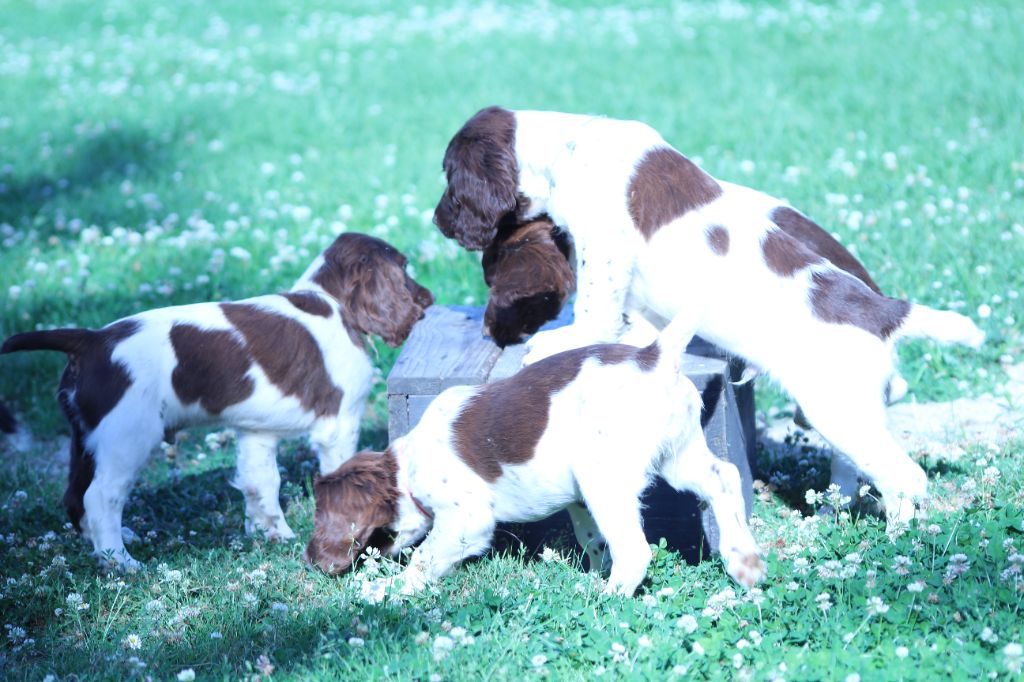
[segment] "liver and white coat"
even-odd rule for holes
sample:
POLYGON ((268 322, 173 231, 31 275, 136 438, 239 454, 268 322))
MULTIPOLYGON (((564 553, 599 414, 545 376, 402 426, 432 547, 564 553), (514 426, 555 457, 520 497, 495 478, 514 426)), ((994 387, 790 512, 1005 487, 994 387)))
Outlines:
MULTIPOLYGON (((761 578, 764 568, 745 518, 739 475, 734 465, 716 458, 708 449, 700 427, 701 399, 693 384, 680 372, 680 359, 689 337, 685 319, 682 325, 669 325, 650 346, 598 345, 562 352, 531 365, 512 377, 482 386, 448 388, 430 404, 417 426, 383 453, 360 453, 336 471, 315 481, 316 509, 315 530, 306 552, 307 559, 330 573, 344 572, 381 527, 397 532, 393 552, 426 536, 399 577, 401 593, 412 594, 447 573, 458 562, 487 550, 497 521, 535 521, 566 507, 570 511, 578 540, 591 557, 591 567, 600 566, 604 540, 613 560, 607 591, 631 595, 644 578, 651 554, 641 526, 640 495, 657 474, 679 490, 691 490, 709 502, 722 531, 720 549, 728 573, 748 587, 761 578)), ((373 601, 381 599, 395 580, 385 578, 368 586, 365 595, 373 601)))
POLYGON ((72 522, 92 541, 97 555, 131 568, 138 565, 123 546, 121 521, 123 506, 138 472, 166 432, 198 424, 231 426, 239 430, 236 485, 246 497, 246 531, 261 530, 274 539, 294 538, 280 506, 276 447, 280 437, 308 433, 318 453, 322 473, 334 470, 354 454, 373 369, 363 334, 378 334, 391 346, 400 344, 434 298, 405 273, 406 258, 385 242, 367 235, 343 234, 315 260, 289 292, 226 303, 201 303, 146 311, 117 321, 101 329, 62 329, 17 334, 5 340, 0 353, 28 350, 56 350, 69 354, 57 397, 72 430, 69 482, 63 501, 72 522))
POLYGON ((885 426, 884 397, 894 372, 892 347, 899 337, 923 337, 978 346, 985 336, 967 317, 883 296, 860 264, 825 231, 781 200, 742 186, 716 180, 670 146, 656 131, 643 123, 551 112, 511 111, 492 106, 475 114, 451 140, 443 162, 449 183, 433 216, 441 231, 471 250, 489 247, 503 221, 524 221, 545 212, 571 235, 577 257, 577 292, 573 325, 537 334, 529 342, 528 362, 564 349, 619 338, 626 311, 637 310, 658 326, 668 319, 684 319, 691 330, 771 375, 797 400, 811 424, 855 465, 882 493, 890 522, 907 522, 916 512, 911 500, 928 494, 925 472, 902 451, 885 426))

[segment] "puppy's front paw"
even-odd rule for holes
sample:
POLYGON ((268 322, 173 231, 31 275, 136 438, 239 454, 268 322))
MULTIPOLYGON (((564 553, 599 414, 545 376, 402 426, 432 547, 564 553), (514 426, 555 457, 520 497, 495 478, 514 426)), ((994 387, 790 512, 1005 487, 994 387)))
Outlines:
POLYGON ((727 560, 727 571, 731 577, 746 588, 750 588, 764 578, 766 573, 765 564, 757 552, 744 552, 734 549, 727 560))

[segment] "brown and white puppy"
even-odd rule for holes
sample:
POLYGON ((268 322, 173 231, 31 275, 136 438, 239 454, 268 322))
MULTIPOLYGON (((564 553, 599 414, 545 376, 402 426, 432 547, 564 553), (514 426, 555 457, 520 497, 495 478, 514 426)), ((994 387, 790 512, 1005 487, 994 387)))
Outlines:
POLYGON ((193 425, 231 426, 239 431, 236 485, 245 495, 247 531, 261 530, 274 539, 294 538, 280 506, 276 446, 281 437, 308 433, 318 452, 321 472, 332 471, 353 455, 373 371, 363 334, 377 334, 393 347, 401 343, 434 300, 430 292, 405 274, 406 258, 387 243, 364 234, 343 234, 316 259, 289 292, 224 303, 202 303, 151 310, 124 318, 98 330, 70 328, 17 334, 5 340, 0 353, 28 350, 56 350, 69 354, 57 396, 72 431, 69 483, 63 501, 71 521, 93 542, 96 554, 130 568, 139 566, 123 546, 121 520, 123 507, 137 473, 166 432, 193 425))
MULTIPOLYGON (((881 492, 891 524, 910 521, 916 512, 912 500, 927 496, 925 471, 910 459, 887 430, 884 406, 886 387, 894 373, 893 346, 900 337, 926 337, 942 342, 980 345, 985 335, 965 316, 883 296, 849 254, 808 218, 775 197, 713 178, 669 145, 656 131, 643 123, 553 112, 511 111, 491 106, 472 117, 450 141, 443 164, 449 183, 434 212, 440 231, 471 250, 488 247, 504 221, 523 221, 545 213, 571 236, 577 261, 577 288, 573 324, 536 334, 528 342, 527 363, 573 346, 618 340, 628 311, 640 311, 655 326, 684 316, 695 333, 766 372, 793 396, 815 428, 881 492)), ((851 496, 857 481, 847 476, 844 493, 851 496)))
MULTIPOLYGON (((332 473, 315 481, 315 528, 305 558, 330 573, 344 572, 380 528, 397 533, 392 550, 397 551, 427 535, 399 579, 402 594, 412 594, 448 573, 457 562, 487 550, 497 522, 534 521, 568 508, 578 540, 591 557, 591 566, 600 566, 601 548, 606 541, 612 562, 607 591, 631 595, 644 578, 651 555, 641 524, 640 497, 657 474, 678 490, 691 490, 710 503, 721 532, 720 551, 730 576, 749 587, 763 576, 764 567, 745 518, 739 474, 734 464, 715 458, 706 445, 700 425, 701 399, 693 384, 680 371, 681 354, 690 338, 685 319, 683 325, 669 324, 649 347, 641 348, 619 344, 596 345, 563 352, 537 362, 509 378, 478 387, 458 386, 443 391, 428 407, 417 426, 382 453, 360 453, 332 473)), ((395 579, 385 579, 368 585, 364 595, 372 601, 381 600, 395 579)))
POLYGON ((526 223, 514 225, 500 231, 493 242, 484 250, 481 261, 485 281, 489 288, 488 300, 484 318, 485 331, 501 347, 522 341, 525 336, 531 335, 547 322, 556 318, 569 296, 575 289, 575 275, 571 263, 571 245, 566 235, 545 216, 526 223))

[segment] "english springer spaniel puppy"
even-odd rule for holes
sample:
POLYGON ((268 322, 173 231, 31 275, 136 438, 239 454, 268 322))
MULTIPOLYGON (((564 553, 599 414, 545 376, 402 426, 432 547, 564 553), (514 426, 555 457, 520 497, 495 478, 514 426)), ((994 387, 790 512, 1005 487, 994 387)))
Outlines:
POLYGON ((659 327, 667 319, 684 319, 690 330, 766 372, 794 397, 811 424, 881 492, 891 527, 915 517, 914 500, 927 496, 927 478, 922 468, 903 452, 886 428, 883 396, 894 372, 892 347, 900 337, 921 337, 978 347, 985 336, 967 317, 883 296, 849 254, 808 218, 777 199, 748 188, 716 180, 670 146, 656 131, 643 123, 552 112, 512 111, 490 106, 474 115, 451 140, 443 160, 448 183, 433 216, 442 233, 470 249, 484 249, 492 243, 503 220, 525 221, 544 212, 569 233, 575 247, 578 281, 573 324, 534 335, 526 361, 531 362, 560 350, 618 338, 626 310, 638 310, 659 327))
POLYGON ((484 317, 485 332, 501 347, 522 341, 525 336, 531 335, 547 322, 556 318, 575 287, 575 274, 570 263, 571 245, 565 233, 561 231, 545 216, 522 224, 516 224, 500 230, 494 241, 484 250, 481 261, 485 281, 489 288, 488 300, 484 317))
MULTIPOLYGON (((693 384, 680 371, 681 354, 690 338, 688 319, 666 326, 655 342, 645 348, 616 344, 589 346, 553 355, 521 370, 517 375, 482 386, 448 388, 429 405, 418 425, 383 453, 360 453, 332 473, 315 480, 315 529, 306 551, 306 559, 329 573, 344 572, 380 528, 397 533, 393 553, 427 535, 399 579, 402 594, 413 594, 446 574, 457 562, 487 550, 497 522, 538 520, 566 507, 570 511, 578 540, 591 557, 591 566, 598 566, 605 541, 613 562, 606 591, 630 596, 644 579, 651 554, 641 525, 640 496, 657 474, 677 489, 691 490, 709 502, 721 529, 720 549, 728 574, 747 587, 761 579, 765 569, 745 518, 737 467, 712 455, 706 444, 700 426, 701 399, 693 384)), ((374 582, 363 596, 379 601, 394 580, 374 582)))
POLYGON ((364 334, 377 334, 393 347, 401 343, 434 300, 430 292, 405 274, 406 258, 387 243, 364 234, 343 234, 316 259, 289 292, 224 303, 202 303, 152 310, 124 318, 98 330, 69 328, 16 334, 5 341, 0 353, 28 350, 65 351, 69 360, 60 383, 58 399, 72 430, 69 482, 63 502, 72 523, 90 539, 98 556, 126 567, 139 567, 123 545, 121 521, 123 507, 136 475, 164 434, 191 425, 231 426, 239 430, 236 487, 244 493, 247 531, 262 530, 272 539, 293 539, 279 502, 280 477, 276 462, 276 446, 281 437, 308 433, 317 450, 321 472, 333 471, 354 454, 373 371, 364 334))

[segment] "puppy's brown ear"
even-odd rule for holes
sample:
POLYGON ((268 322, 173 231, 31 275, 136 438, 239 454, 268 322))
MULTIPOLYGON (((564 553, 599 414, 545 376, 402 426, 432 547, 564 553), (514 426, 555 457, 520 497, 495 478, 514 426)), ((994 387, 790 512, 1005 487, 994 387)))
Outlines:
POLYGON ((347 292, 342 313, 346 325, 360 332, 380 336, 390 347, 397 347, 407 338, 413 326, 423 315, 424 308, 433 303, 433 296, 429 291, 409 278, 402 267, 393 262, 384 262, 375 267, 361 267, 357 277, 358 283, 347 292))
POLYGON ((341 304, 341 312, 344 322, 356 344, 363 345, 359 334, 374 334, 380 336, 391 346, 397 346, 405 340, 415 322, 423 316, 423 310, 434 302, 432 294, 409 277, 405 272, 406 258, 386 242, 368 235, 349 233, 341 235, 324 253, 324 264, 313 279, 341 304))
POLYGON ((479 112, 464 125, 451 141, 446 151, 443 165, 449 185, 435 209, 434 222, 446 237, 456 239, 465 249, 480 250, 489 245, 496 235, 499 221, 509 213, 515 211, 518 204, 518 167, 515 155, 515 117, 510 111, 496 107, 489 107, 479 112))
POLYGON ((313 533, 304 554, 304 560, 333 576, 349 569, 356 558, 368 545, 371 538, 377 530, 392 523, 397 513, 397 466, 391 453, 361 452, 333 472, 318 479, 314 488, 316 507, 313 533))

